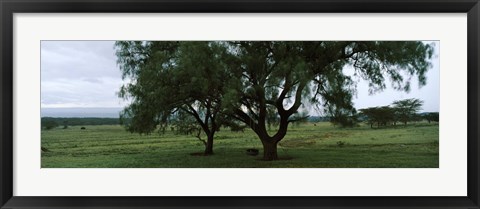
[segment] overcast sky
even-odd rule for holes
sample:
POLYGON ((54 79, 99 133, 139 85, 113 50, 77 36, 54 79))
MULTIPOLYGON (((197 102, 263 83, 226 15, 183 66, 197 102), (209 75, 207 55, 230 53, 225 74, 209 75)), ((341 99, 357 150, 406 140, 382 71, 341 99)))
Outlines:
POLYGON ((116 58, 113 43, 113 41, 41 41, 41 103, 43 108, 50 107, 120 107, 125 104, 116 94, 119 90, 122 84, 121 73, 116 63, 116 58))
MULTIPOLYGON (((41 104, 42 108, 82 107, 123 107, 128 103, 117 97, 117 93, 123 82, 121 78, 121 72, 116 63, 116 58, 114 48, 114 41, 41 41, 41 104)), ((433 68, 428 71, 427 76, 427 85, 420 88, 416 79, 412 79, 412 90, 408 93, 394 90, 388 82, 386 91, 384 91, 370 96, 368 92, 368 83, 359 81, 357 88, 357 97, 353 100, 357 109, 368 107, 388 105, 397 100, 411 98, 418 98, 424 101, 423 112, 435 112, 439 111, 439 78, 440 74, 439 69, 439 59, 438 54, 439 42, 435 44, 435 56, 432 60, 433 68)))

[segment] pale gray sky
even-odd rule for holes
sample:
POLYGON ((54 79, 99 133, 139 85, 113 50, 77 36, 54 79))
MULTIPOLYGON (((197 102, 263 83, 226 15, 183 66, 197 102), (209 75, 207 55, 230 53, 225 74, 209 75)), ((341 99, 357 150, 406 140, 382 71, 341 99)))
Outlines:
MULTIPOLYGON (((122 107, 126 105, 126 102, 116 96, 123 82, 121 78, 121 72, 116 63, 116 58, 114 48, 114 41, 41 41, 41 108, 78 107, 122 107)), ((368 107, 388 105, 397 100, 411 98, 418 98, 424 101, 423 112, 437 112, 439 109, 439 78, 440 74, 438 53, 439 43, 435 44, 435 56, 432 60, 433 68, 427 72, 427 85, 420 88, 416 79, 412 79, 412 87, 409 93, 394 90, 388 82, 385 91, 371 95, 368 94, 368 84, 360 79, 357 87, 357 96, 354 100, 355 107, 358 109, 368 107)))
POLYGON ((116 58, 114 48, 114 41, 41 41, 41 104, 43 108, 47 107, 119 107, 124 105, 124 102, 120 99, 116 95, 123 82, 121 78, 121 72, 116 63, 116 58))

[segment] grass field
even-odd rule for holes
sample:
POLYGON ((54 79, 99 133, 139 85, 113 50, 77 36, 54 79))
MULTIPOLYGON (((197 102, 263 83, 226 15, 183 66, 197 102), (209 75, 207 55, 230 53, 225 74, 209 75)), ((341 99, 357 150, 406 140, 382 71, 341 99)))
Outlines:
POLYGON ((245 133, 222 130, 216 134, 214 145, 214 156, 196 156, 190 154, 204 151, 204 145, 193 136, 177 135, 168 131, 165 135, 154 134, 143 136, 126 132, 123 127, 110 125, 86 126, 86 130, 81 130, 79 126, 71 126, 67 129, 42 130, 41 137, 42 150, 42 168, 197 168, 251 168, 255 167, 308 168, 437 168, 439 164, 439 133, 438 124, 419 123, 403 126, 373 129, 366 125, 354 128, 342 128, 334 127, 330 123, 325 122, 316 124, 308 123, 297 126, 291 126, 286 137, 281 141, 278 147, 279 157, 285 159, 277 161, 261 161, 262 146, 260 141, 251 130, 246 130, 245 133), (250 148, 256 148, 260 150, 259 156, 249 156, 244 152, 250 148))

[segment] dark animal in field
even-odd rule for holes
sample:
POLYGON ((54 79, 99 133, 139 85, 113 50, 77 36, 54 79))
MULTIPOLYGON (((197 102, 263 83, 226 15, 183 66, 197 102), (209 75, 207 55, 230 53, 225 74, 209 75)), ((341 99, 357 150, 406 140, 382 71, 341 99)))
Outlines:
POLYGON ((257 149, 247 149, 246 152, 247 155, 256 156, 259 154, 259 150, 257 149))
POLYGON ((82 130, 83 130, 87 129, 84 127, 79 128, 82 130))
POLYGON ((316 126, 315 122, 313 125, 316 126))

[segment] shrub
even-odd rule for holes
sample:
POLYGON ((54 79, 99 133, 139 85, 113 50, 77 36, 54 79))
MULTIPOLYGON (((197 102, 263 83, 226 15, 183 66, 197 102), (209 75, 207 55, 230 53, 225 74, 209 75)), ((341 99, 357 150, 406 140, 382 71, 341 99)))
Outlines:
POLYGON ((52 121, 48 120, 50 121, 45 121, 42 123, 42 127, 46 130, 49 130, 54 128, 58 126, 58 123, 54 121, 52 121))

